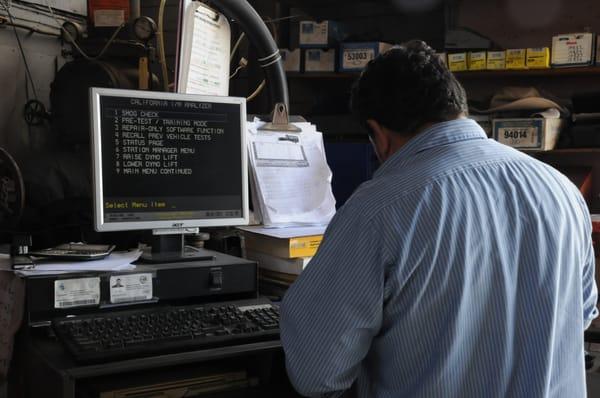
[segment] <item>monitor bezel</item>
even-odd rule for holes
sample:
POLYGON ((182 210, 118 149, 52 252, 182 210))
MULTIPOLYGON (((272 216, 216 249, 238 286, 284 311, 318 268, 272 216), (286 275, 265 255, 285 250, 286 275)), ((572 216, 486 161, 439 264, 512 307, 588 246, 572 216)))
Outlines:
POLYGON ((190 228, 217 227, 248 225, 249 217, 248 178, 246 111, 246 99, 241 97, 230 97, 175 93, 106 88, 100 88, 92 87, 90 91, 90 105, 92 164, 94 223, 95 230, 99 232, 137 230, 183 229, 190 228), (186 219, 144 221, 104 222, 102 167, 102 155, 100 105, 101 96, 111 96, 137 98, 221 103, 239 105, 240 109, 241 158, 242 170, 242 217, 230 218, 186 219))

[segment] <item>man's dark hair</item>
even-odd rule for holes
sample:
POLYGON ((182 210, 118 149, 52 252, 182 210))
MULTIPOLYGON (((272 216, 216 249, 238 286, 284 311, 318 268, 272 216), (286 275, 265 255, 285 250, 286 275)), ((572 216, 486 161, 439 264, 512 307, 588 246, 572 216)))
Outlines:
POLYGON ((451 120, 467 112, 466 94, 463 88, 432 48, 422 41, 413 40, 391 49, 370 61, 352 89, 351 108, 362 124, 366 124, 366 120, 371 119, 396 132, 406 134, 413 134, 426 123, 451 120))

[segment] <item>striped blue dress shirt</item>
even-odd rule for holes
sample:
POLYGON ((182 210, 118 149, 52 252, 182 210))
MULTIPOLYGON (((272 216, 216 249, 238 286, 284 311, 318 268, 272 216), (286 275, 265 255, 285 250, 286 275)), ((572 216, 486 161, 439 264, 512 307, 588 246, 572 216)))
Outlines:
POLYGON ((470 119, 460 119, 435 125, 413 138, 383 164, 371 180, 361 185, 330 223, 317 254, 286 294, 282 303, 281 334, 289 377, 300 394, 311 396, 334 396, 352 387, 358 397, 586 397, 583 334, 596 314, 597 291, 594 280, 594 262, 589 211, 576 187, 562 174, 527 155, 488 139, 482 129, 470 119))

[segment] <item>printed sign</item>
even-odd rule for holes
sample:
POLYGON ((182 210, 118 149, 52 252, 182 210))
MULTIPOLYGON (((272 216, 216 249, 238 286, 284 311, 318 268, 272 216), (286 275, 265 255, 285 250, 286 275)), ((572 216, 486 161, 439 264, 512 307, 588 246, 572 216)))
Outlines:
POLYGON ((300 21, 300 45, 327 45, 328 41, 328 21, 324 21, 320 23, 318 23, 311 21, 300 21))
POLYGON ((343 68, 361 68, 367 65, 369 61, 375 58, 375 50, 371 48, 366 49, 345 49, 343 59, 343 68))
POLYGON ((499 128, 497 140, 501 143, 514 147, 523 148, 534 148, 538 147, 540 143, 539 128, 536 126, 531 126, 527 127, 511 127, 499 128))
POLYGON ((131 302, 149 300, 153 298, 152 273, 141 273, 139 274, 134 274, 114 275, 110 277, 110 303, 116 303, 131 302))
POLYGON ((100 301, 100 277, 91 277, 89 278, 85 278, 56 280, 54 283, 55 298, 54 299, 55 302, 54 307, 60 309, 84 306, 98 305, 100 301))

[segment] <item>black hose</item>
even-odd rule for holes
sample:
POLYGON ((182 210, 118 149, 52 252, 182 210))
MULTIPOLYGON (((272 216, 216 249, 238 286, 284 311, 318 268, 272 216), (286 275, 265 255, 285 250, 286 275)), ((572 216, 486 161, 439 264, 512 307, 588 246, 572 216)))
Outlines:
POLYGON ((279 50, 271 34, 260 16, 246 0, 214 0, 213 2, 228 18, 236 20, 258 51, 258 60, 266 75, 267 84, 273 105, 278 102, 284 102, 289 110, 289 103, 287 82, 279 50))

